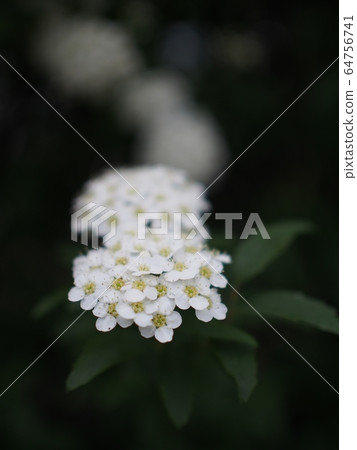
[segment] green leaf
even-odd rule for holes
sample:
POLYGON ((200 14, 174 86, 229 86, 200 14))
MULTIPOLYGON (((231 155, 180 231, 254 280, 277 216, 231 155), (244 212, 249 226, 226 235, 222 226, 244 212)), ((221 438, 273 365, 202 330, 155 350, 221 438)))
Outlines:
POLYGON ((37 320, 42 318, 54 310, 58 306, 62 303, 64 304, 67 300, 68 296, 68 288, 64 288, 66 289, 61 289, 54 292, 42 298, 35 306, 32 311, 32 315, 33 319, 37 320))
POLYGON ((234 344, 236 345, 224 346, 220 346, 216 348, 216 353, 221 363, 223 368, 228 375, 232 376, 236 383, 240 400, 246 402, 249 398, 257 382, 257 367, 255 355, 253 351, 234 344))
POLYGON ((192 411, 194 396, 193 376, 192 367, 186 353, 178 352, 174 352, 172 348, 171 350, 162 361, 158 375, 159 388, 163 402, 171 419, 176 427, 180 428, 188 422, 192 411))
POLYGON ((85 348, 76 361, 72 370, 67 379, 66 386, 68 391, 71 391, 87 383, 111 367, 119 363, 123 358, 122 353, 116 348, 112 346, 106 346, 101 343, 95 345, 91 345, 85 348))
POLYGON ((263 239, 260 235, 254 236, 250 236, 245 240, 241 240, 234 257, 234 268, 240 285, 245 282, 258 275, 271 263, 283 253, 296 238, 300 235, 308 233, 313 230, 313 226, 308 221, 288 221, 272 224, 266 227, 271 239, 263 239))
POLYGON ((287 291, 270 291, 260 293, 252 297, 251 303, 263 316, 283 319, 311 326, 320 330, 338 334, 338 319, 335 309, 319 300, 307 296, 299 292, 287 291))
POLYGON ((215 340, 235 342, 252 348, 257 348, 257 342, 251 335, 244 331, 225 322, 220 322, 212 321, 207 323, 198 322, 196 326, 196 332, 201 336, 207 337, 215 340))

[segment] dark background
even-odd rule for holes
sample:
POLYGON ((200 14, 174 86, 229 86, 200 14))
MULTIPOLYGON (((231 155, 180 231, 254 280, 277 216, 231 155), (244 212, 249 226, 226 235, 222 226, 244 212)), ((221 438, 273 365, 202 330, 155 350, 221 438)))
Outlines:
MULTIPOLYGON (((337 396, 266 324, 257 322, 253 330, 261 346, 258 351, 259 383, 248 404, 237 402, 233 385, 227 385, 220 373, 207 373, 208 396, 197 398, 191 423, 177 431, 169 420, 155 390, 146 381, 143 373, 137 383, 139 396, 131 400, 132 391, 111 386, 106 374, 74 393, 65 393, 65 381, 80 346, 80 333, 93 328, 93 317, 86 316, 70 330, 17 382, 0 399, 3 448, 95 448, 102 446, 125 448, 182 448, 257 449, 270 447, 298 449, 337 448, 337 396)), ((31 362, 76 316, 76 309, 55 312, 37 321, 31 312, 38 301, 50 293, 63 288, 63 305, 72 282, 71 261, 81 248, 70 240, 70 202, 86 180, 104 168, 105 164, 4 62, 0 61, 0 136, 3 161, 1 215, 2 254, 1 375, 1 390, 5 389, 31 362)), ((151 3, 156 18, 147 30, 134 27, 126 17, 130 2, 109 1, 97 9, 82 2, 60 2, 69 13, 84 11, 126 23, 150 66, 160 66, 162 43, 168 30, 178 22, 190 22, 200 30, 204 42, 220 30, 255 31, 264 43, 265 59, 259 67, 244 71, 219 63, 204 48, 201 66, 185 75, 191 79, 196 100, 211 110, 224 132, 233 160, 337 57, 337 3, 307 2, 290 3, 214 1, 176 1, 151 3)), ((300 290, 337 307, 338 285, 337 115, 337 68, 336 64, 244 155, 208 193, 216 211, 259 212, 265 222, 294 218, 308 219, 315 224, 316 232, 297 241, 286 255, 255 281, 258 285, 300 290)), ((40 22, 46 20, 46 3, 17 1, 0 5, 0 34, 1 52, 114 166, 131 162, 134 137, 117 123, 110 108, 61 95, 34 61, 31 44, 40 22)), ((279 329, 326 378, 332 385, 337 386, 337 339, 329 334, 279 325, 279 329)))

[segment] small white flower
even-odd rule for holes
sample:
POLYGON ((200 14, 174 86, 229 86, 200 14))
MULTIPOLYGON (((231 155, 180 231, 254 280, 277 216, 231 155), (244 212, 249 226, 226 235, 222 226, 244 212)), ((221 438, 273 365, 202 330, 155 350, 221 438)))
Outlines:
POLYGON ((153 317, 149 326, 145 327, 139 327, 139 331, 143 337, 148 338, 155 336, 158 341, 162 343, 170 342, 173 337, 173 330, 177 328, 181 325, 182 321, 181 315, 178 312, 174 311, 168 313, 166 307, 160 304, 158 311, 153 317))
POLYGON ((167 260, 165 257, 157 255, 152 256, 140 257, 130 268, 132 275, 137 276, 146 275, 150 274, 159 275, 163 273, 171 270, 173 266, 173 263, 167 260))
POLYGON ((184 282, 178 282, 176 287, 175 302, 178 307, 183 310, 189 309, 191 307, 197 310, 202 310, 208 307, 209 303, 205 295, 210 291, 203 286, 199 287, 194 281, 189 280, 184 282))
POLYGON ((173 259, 174 263, 173 266, 173 270, 165 274, 164 277, 167 281, 174 282, 180 280, 188 280, 194 278, 198 274, 200 265, 202 260, 198 254, 189 253, 184 251, 184 249, 180 249, 173 255, 173 259))
POLYGON ((131 280, 127 282, 123 288, 125 300, 129 302, 139 302, 147 298, 154 301, 157 297, 157 291, 155 288, 157 281, 154 276, 147 275, 139 278, 134 277, 133 276, 131 280))
POLYGON ((96 321, 96 328, 100 331, 106 332, 111 330, 118 324, 123 328, 129 327, 133 322, 133 320, 127 319, 119 315, 117 311, 117 303, 104 303, 99 301, 96 306, 93 310, 93 314, 98 318, 96 321))
POLYGON ((68 295, 68 299, 73 302, 80 301, 80 305, 82 309, 87 310, 93 309, 96 304, 98 300, 108 288, 110 286, 111 278, 107 275, 100 271, 97 271, 87 274, 82 273, 76 276, 74 282, 75 286, 70 290, 68 295))
POLYGON ((221 301, 221 297, 214 288, 212 289, 209 295, 206 296, 209 304, 206 309, 200 310, 195 310, 196 317, 200 320, 204 322, 210 322, 213 318, 219 320, 225 320, 227 312, 227 307, 221 301))
POLYGON ((224 288, 227 286, 227 280, 221 273, 223 270, 223 266, 222 262, 215 258, 211 256, 208 252, 204 252, 204 255, 201 261, 202 263, 201 267, 199 268, 199 272, 196 278, 198 282, 207 286, 208 287, 211 285, 215 287, 224 288))
POLYGON ((116 310, 120 316, 126 319, 130 319, 134 321, 138 326, 145 327, 150 325, 153 315, 158 309, 158 302, 151 300, 144 300, 140 301, 130 303, 124 302, 117 305, 117 309, 116 310))

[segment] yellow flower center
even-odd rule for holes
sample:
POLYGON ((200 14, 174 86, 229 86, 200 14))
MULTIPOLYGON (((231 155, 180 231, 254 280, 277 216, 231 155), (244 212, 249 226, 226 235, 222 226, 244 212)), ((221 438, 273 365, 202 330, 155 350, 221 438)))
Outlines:
POLYGON ((152 321, 155 327, 158 328, 159 328, 166 325, 166 316, 162 314, 157 314, 153 317, 152 321))
POLYGON ((187 267, 184 263, 180 262, 179 262, 175 264, 174 267, 175 270, 181 272, 188 268, 187 267))
POLYGON ((113 283, 112 285, 114 289, 119 290, 125 285, 125 282, 123 278, 117 278, 113 283))
POLYGON ((195 252, 196 254, 199 249, 197 247, 193 246, 186 246, 185 248, 186 252, 194 254, 195 252))
POLYGON ((132 284, 132 287, 135 289, 142 291, 145 289, 146 285, 146 283, 144 281, 140 280, 136 281, 135 280, 132 284))
POLYGON ((210 278, 212 274, 212 271, 208 266, 204 266, 200 268, 200 275, 208 279, 210 278))
POLYGON ((160 252, 159 250, 160 255, 164 257, 168 257, 171 253, 171 249, 169 247, 165 247, 161 249, 160 248, 160 252))
POLYGON ((140 272, 141 271, 145 271, 148 272, 150 270, 148 265, 146 264, 140 264, 138 268, 140 272))
POLYGON ((136 313, 140 313, 144 311, 144 307, 142 302, 134 302, 136 303, 132 303, 131 306, 134 312, 136 313))
POLYGON ((190 298, 194 297, 198 295, 198 291, 196 287, 191 285, 189 285, 185 287, 184 291, 186 295, 190 298))
POLYGON ((166 197, 164 197, 166 196, 162 194, 158 194, 157 196, 156 194, 156 200, 159 201, 164 201, 166 197))
POLYGON ((119 242, 115 244, 111 247, 110 248, 111 251, 115 252, 121 250, 121 243, 119 242))
POLYGON ((115 262, 116 265, 126 265, 128 263, 128 259, 125 257, 120 257, 116 259, 115 262))
POLYGON ((118 314, 116 310, 116 305, 115 303, 111 303, 108 307, 108 314, 109 314, 116 318, 117 316, 118 318, 118 314))
POLYGON ((137 251, 145 251, 145 247, 141 245, 138 244, 134 246, 134 249, 137 251))
POLYGON ((83 286, 83 290, 86 295, 89 295, 94 293, 96 288, 96 286, 94 282, 89 282, 83 286))
POLYGON ((158 293, 158 297, 161 297, 167 294, 167 287, 164 285, 160 284, 156 286, 156 289, 158 293))

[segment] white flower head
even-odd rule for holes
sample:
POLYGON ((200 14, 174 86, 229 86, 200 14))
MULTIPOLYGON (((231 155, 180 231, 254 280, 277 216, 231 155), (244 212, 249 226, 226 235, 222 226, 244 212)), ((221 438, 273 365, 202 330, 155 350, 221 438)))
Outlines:
MULTIPOLYGON (((159 236, 149 232, 145 239, 139 239, 135 232, 136 221, 135 206, 142 207, 141 202, 137 197, 119 177, 108 174, 90 183, 91 201, 97 193, 103 200, 108 193, 116 203, 128 214, 118 215, 118 234, 105 242, 103 246, 97 250, 91 250, 75 259, 73 266, 74 286, 70 291, 68 296, 70 301, 79 301, 82 309, 87 310, 92 309, 96 320, 96 327, 99 331, 108 332, 118 326, 125 328, 133 324, 138 327, 141 334, 144 338, 154 337, 161 343, 170 342, 173 337, 173 330, 181 325, 182 319, 177 310, 193 309, 199 320, 206 322, 213 319, 221 320, 225 318, 227 311, 217 290, 226 286, 228 280, 222 275, 224 263, 230 262, 229 256, 209 249, 201 235, 191 239, 185 238, 175 239, 169 228, 169 234, 159 236)), ((163 204, 171 211, 188 203, 186 196, 187 192, 196 192, 195 186, 189 183, 182 172, 162 167, 148 167, 150 168, 127 169, 126 175, 134 185, 138 183, 139 190, 144 193, 148 208, 160 210, 163 204), (165 198, 158 197, 160 192, 165 193, 165 198), (153 179, 159 179, 159 183, 152 183, 153 179), (163 191, 157 188, 161 182, 163 191)), ((202 203, 195 204, 191 199, 193 207, 199 210, 203 207, 202 203)), ((76 200, 77 204, 82 203, 88 192, 76 200)))

